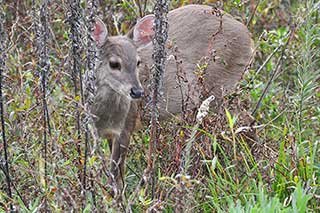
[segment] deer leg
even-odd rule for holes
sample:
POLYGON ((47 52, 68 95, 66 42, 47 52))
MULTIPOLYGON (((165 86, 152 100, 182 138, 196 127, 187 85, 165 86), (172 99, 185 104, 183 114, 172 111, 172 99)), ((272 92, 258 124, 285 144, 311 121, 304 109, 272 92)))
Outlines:
POLYGON ((115 138, 112 143, 111 165, 111 173, 113 181, 117 183, 118 186, 122 186, 123 184, 124 169, 125 159, 127 152, 130 140, 130 135, 125 131, 123 131, 120 135, 120 136, 115 138))
POLYGON ((130 107, 129 113, 127 118, 125 124, 124 128, 120 135, 121 136, 114 137, 112 143, 111 164, 111 180, 112 182, 117 184, 117 188, 122 190, 123 186, 124 180, 123 181, 124 175, 124 168, 126 155, 127 153, 131 135, 133 132, 135 128, 136 124, 136 120, 138 116, 137 113, 137 104, 133 103, 132 103, 130 107))

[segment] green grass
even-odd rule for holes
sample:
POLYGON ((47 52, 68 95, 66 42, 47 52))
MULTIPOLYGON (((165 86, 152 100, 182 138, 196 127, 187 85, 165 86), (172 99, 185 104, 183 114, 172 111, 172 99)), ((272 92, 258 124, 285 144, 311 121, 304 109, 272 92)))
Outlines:
MULTIPOLYGON (((79 140, 75 123, 77 110, 83 113, 83 109, 77 109, 75 104, 81 99, 73 96, 73 84, 67 59, 69 55, 68 26, 63 22, 65 18, 63 5, 53 2, 51 21, 55 39, 50 44, 51 75, 48 80, 48 86, 51 90, 48 97, 51 131, 49 145, 47 187, 45 183, 42 135, 42 113, 38 74, 33 71, 37 62, 31 40, 34 36, 31 32, 32 16, 31 1, 24 1, 19 6, 19 13, 12 13, 13 3, 5 3, 6 18, 8 26, 11 47, 8 52, 7 65, 4 82, 6 131, 9 145, 9 154, 12 182, 14 184, 12 201, 7 197, 5 175, 0 168, 0 212, 9 211, 9 202, 20 212, 36 212, 43 211, 45 199, 51 211, 56 212, 76 211, 91 212, 96 208, 100 211, 109 212, 119 212, 130 208, 134 212, 145 212, 152 209, 162 212, 291 212, 320 212, 320 84, 320 44, 319 1, 312 0, 274 1, 250 1, 224 1, 224 10, 245 21, 252 13, 255 5, 260 2, 249 26, 256 48, 256 57, 249 71, 234 94, 226 97, 218 110, 210 113, 201 124, 197 124, 188 116, 188 122, 172 120, 162 125, 162 130, 153 177, 154 185, 137 187, 147 165, 148 144, 150 139, 148 125, 133 137, 127 161, 127 169, 125 177, 126 189, 123 199, 120 203, 115 203, 108 193, 106 172, 108 167, 108 161, 105 157, 111 155, 106 139, 99 144, 90 144, 90 155, 88 159, 88 188, 85 198, 81 192, 81 181, 84 163, 84 139, 79 140), (254 116, 251 115, 280 59, 279 68, 254 116), (184 151, 188 141, 192 150, 184 151), (14 28, 9 27, 12 23, 17 23, 14 28), (197 134, 191 138, 192 132, 197 134), (189 162, 185 166, 185 158, 189 162), (290 33, 294 26, 294 33, 290 33), (86 205, 82 205, 86 198, 86 205)), ((112 0, 103 1, 104 6, 112 5, 116 15, 124 14, 115 28, 113 16, 105 17, 111 35, 118 31, 125 33, 140 11, 131 1, 123 1, 119 4, 112 0)), ((174 1, 174 6, 180 6, 190 1, 174 1)), ((3 148, 1 139, 0 144, 0 154, 2 158, 3 148)), ((152 6, 150 2, 146 8, 151 12, 152 6)), ((196 2, 214 2, 212 1, 192 1, 196 2)))

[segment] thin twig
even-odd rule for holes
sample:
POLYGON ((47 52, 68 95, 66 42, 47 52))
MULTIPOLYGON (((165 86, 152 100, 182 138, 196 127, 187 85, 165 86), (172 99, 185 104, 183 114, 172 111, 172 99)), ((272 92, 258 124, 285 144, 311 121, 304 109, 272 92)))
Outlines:
POLYGON ((282 47, 282 51, 275 68, 272 72, 270 78, 259 99, 252 113, 252 116, 255 116, 260 106, 262 101, 266 94, 270 86, 273 81, 275 76, 277 73, 281 63, 287 47, 289 43, 292 38, 293 33, 295 32, 295 28, 294 28, 290 30, 288 34, 289 35, 288 39, 284 45, 282 47))
MULTIPOLYGON (((4 14, 3 7, 1 7, 0 16, 0 69, 0 105, 1 125, 2 135, 4 154, 4 161, 2 160, 0 155, 0 167, 4 166, 3 172, 4 172, 6 178, 7 188, 7 194, 10 200, 11 201, 12 199, 11 180, 9 167, 8 146, 7 140, 6 137, 6 133, 4 115, 4 108, 3 104, 4 100, 3 91, 3 74, 5 70, 6 65, 5 60, 6 62, 5 46, 7 43, 5 40, 6 38, 4 26, 4 14)), ((10 210, 13 211, 13 207, 11 202, 10 203, 10 210)), ((3 3, 1 2, 0 2, 1 5, 3 3)))
MULTIPOLYGON (((163 77, 165 69, 165 61, 166 55, 165 44, 167 40, 168 34, 168 22, 167 17, 169 2, 169 0, 157 0, 154 10, 155 18, 155 37, 153 41, 154 48, 153 55, 154 65, 153 74, 152 91, 153 89, 152 96, 151 125, 150 140, 148 158, 148 165, 146 174, 152 174, 154 163, 156 159, 154 152, 159 140, 159 117, 158 102, 162 88, 163 77)), ((154 183, 152 183, 152 188, 154 189, 154 183)), ((153 197, 154 191, 153 189, 152 194, 152 199, 153 197)))
MULTIPOLYGON (((48 41, 49 36, 48 17, 48 0, 43 0, 40 9, 40 15, 39 20, 41 21, 35 23, 36 37, 35 36, 37 47, 37 51, 39 59, 38 68, 41 79, 42 104, 43 124, 42 123, 43 130, 43 148, 44 170, 44 186, 46 190, 48 187, 48 147, 48 134, 50 134, 49 117, 47 102, 47 79, 49 74, 50 66, 49 58, 48 41)), ((46 212, 48 209, 47 198, 45 193, 44 207, 46 212)))
POLYGON ((252 21, 254 16, 256 13, 258 7, 261 2, 261 0, 259 0, 254 9, 250 17, 247 22, 246 26, 249 27, 252 21))
MULTIPOLYGON (((80 21, 81 17, 81 12, 80 1, 78 0, 74 1, 69 0, 69 7, 70 13, 68 17, 70 26, 70 35, 72 42, 71 54, 72 56, 72 77, 74 85, 74 100, 79 94, 78 81, 78 77, 81 76, 81 41, 80 21)), ((76 124, 78 139, 76 146, 79 157, 79 165, 81 161, 81 149, 80 145, 81 137, 80 112, 79 105, 79 101, 75 99, 74 103, 74 107, 76 112, 76 124)), ((81 178, 81 176, 79 173, 79 178, 81 178)))
MULTIPOLYGON (((87 39, 86 68, 85 77, 86 78, 82 79, 82 75, 79 75, 80 87, 81 100, 82 104, 86 112, 83 122, 85 134, 84 160, 83 175, 83 179, 82 183, 83 187, 83 194, 85 198, 83 205, 84 209, 86 202, 86 187, 87 165, 87 161, 89 153, 89 149, 90 131, 89 124, 92 124, 92 116, 88 113, 90 106, 93 102, 95 95, 96 90, 95 85, 95 62, 97 57, 96 54, 96 48, 95 43, 92 38, 91 35, 95 21, 95 17, 98 5, 96 0, 89 0, 87 8, 88 15, 87 20, 87 39), (85 88, 82 87, 85 86, 85 88)), ((91 136, 95 141, 96 137, 96 129, 91 125, 93 129, 94 135, 91 136)), ((91 188, 92 197, 95 197, 94 192, 91 188)), ((93 181, 90 187, 93 187, 93 181)))

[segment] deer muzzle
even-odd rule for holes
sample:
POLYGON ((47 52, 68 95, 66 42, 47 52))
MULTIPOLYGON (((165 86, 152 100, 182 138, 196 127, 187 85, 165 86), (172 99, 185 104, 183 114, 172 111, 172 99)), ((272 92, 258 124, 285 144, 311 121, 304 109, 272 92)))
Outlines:
POLYGON ((130 95, 133 99, 137 99, 143 97, 144 95, 144 90, 142 88, 132 87, 131 90, 130 95))

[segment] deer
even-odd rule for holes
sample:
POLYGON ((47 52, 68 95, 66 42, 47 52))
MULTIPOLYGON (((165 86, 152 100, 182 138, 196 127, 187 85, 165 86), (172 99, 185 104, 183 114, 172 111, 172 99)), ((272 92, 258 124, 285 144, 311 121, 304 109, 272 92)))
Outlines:
MULTIPOLYGON (((167 44, 168 52, 166 62, 166 67, 163 80, 163 98, 159 103, 160 122, 181 113, 183 96, 188 93, 188 85, 197 78, 195 71, 198 63, 204 56, 213 55, 215 59, 208 64, 203 78, 203 82, 209 93, 215 96, 217 100, 234 89, 246 70, 253 53, 253 45, 250 33, 246 26, 228 14, 223 12, 219 15, 212 7, 204 5, 188 5, 173 10, 168 13, 168 37, 167 44), (188 80, 177 86, 177 59, 188 80), (170 56, 170 49, 173 45, 175 53, 177 57, 170 56)), ((151 82, 150 72, 153 62, 152 58, 153 48, 152 40, 154 36, 153 24, 156 17, 152 14, 141 18, 129 32, 125 35, 109 36, 106 26, 100 19, 96 19, 92 36, 97 45, 99 61, 96 66, 96 85, 97 91, 91 111, 95 118, 94 123, 99 136, 108 140, 111 152, 111 165, 110 171, 113 181, 119 184, 123 184, 124 166, 131 136, 137 128, 140 118, 141 107, 139 103, 147 90, 147 85, 151 82)), ((205 98, 200 92, 193 94, 192 98, 196 104, 205 98)))

